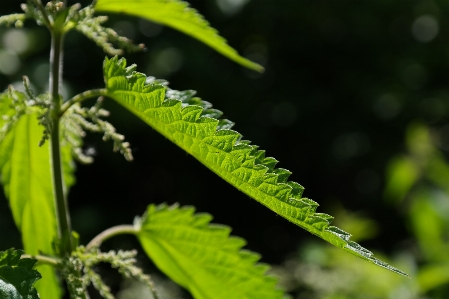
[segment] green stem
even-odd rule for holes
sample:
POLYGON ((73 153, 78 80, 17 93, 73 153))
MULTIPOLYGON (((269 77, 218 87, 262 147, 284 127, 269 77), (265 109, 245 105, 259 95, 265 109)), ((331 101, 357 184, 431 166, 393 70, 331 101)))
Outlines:
POLYGON ((92 90, 86 91, 75 96, 63 104, 61 108, 59 116, 61 117, 71 106, 77 103, 80 103, 86 100, 94 97, 107 96, 108 94, 106 89, 96 89, 92 90))
POLYGON ((52 120, 51 143, 51 163, 52 169, 53 191, 55 202, 58 229, 59 243, 59 253, 61 256, 70 255, 72 248, 71 227, 67 201, 64 191, 62 166, 61 159, 59 126, 61 103, 60 90, 60 86, 62 78, 62 67, 63 35, 57 28, 53 28, 52 33, 52 42, 50 58, 51 71, 50 80, 50 90, 52 97, 52 111, 51 116, 52 120))
POLYGON ((54 267, 57 267, 61 265, 61 261, 58 259, 51 257, 40 255, 31 255, 25 254, 21 256, 21 259, 26 258, 36 259, 39 262, 45 264, 50 265, 54 267))
POLYGON ((88 251, 94 247, 98 247, 106 240, 118 235, 125 234, 130 234, 135 235, 139 232, 138 231, 135 226, 131 225, 118 225, 120 226, 115 226, 108 229, 104 231, 98 235, 93 239, 92 239, 86 247, 87 252, 88 251))

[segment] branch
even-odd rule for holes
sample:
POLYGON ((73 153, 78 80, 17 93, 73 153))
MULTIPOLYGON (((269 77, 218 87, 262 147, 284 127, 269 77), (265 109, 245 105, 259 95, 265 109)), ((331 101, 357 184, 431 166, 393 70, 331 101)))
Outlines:
POLYGON ((29 258, 38 260, 38 262, 56 267, 60 265, 61 265, 61 260, 60 260, 56 258, 47 256, 39 255, 31 255, 25 254, 21 256, 22 260, 24 258, 29 258))
POLYGON ((92 90, 86 91, 75 96, 63 104, 60 110, 60 112, 59 117, 60 117, 73 105, 77 103, 80 103, 86 100, 91 98, 103 96, 107 96, 108 94, 106 89, 96 89, 92 90))
POLYGON ((92 239, 86 247, 86 252, 95 247, 98 247, 106 240, 118 235, 125 234, 130 234, 135 235, 139 232, 138 231, 133 225, 118 225, 120 226, 115 226, 108 229, 104 231, 98 235, 93 239, 92 239))

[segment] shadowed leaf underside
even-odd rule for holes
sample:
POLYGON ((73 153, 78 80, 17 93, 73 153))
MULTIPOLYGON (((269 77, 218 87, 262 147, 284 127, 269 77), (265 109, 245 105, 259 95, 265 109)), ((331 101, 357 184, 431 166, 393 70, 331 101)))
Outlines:
POLYGON ((40 299, 34 286, 35 282, 39 280, 41 276, 38 271, 34 270, 33 268, 37 260, 27 258, 21 259, 23 251, 19 250, 10 249, 6 251, 0 251, 0 299, 40 299))

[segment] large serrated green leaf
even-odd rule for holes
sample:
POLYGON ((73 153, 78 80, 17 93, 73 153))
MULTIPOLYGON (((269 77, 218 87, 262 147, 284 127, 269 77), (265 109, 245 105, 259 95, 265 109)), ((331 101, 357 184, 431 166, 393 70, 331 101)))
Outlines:
POLYGON ((180 0, 98 0, 94 8, 98 11, 121 13, 138 16, 173 28, 193 37, 204 43, 230 59, 246 67, 261 72, 265 69, 258 64, 244 58, 238 54, 236 50, 229 46, 224 38, 220 36, 216 30, 210 26, 208 22, 196 10, 189 7, 188 3, 180 0))
MULTIPOLYGON (((4 191, 9 202, 15 223, 21 232, 25 251, 30 255, 42 253, 54 254, 52 243, 57 235, 52 184, 48 141, 41 147, 37 146, 42 137, 44 128, 38 124, 39 110, 32 108, 28 108, 27 112, 15 123, 0 144, 0 169, 4 191)), ((44 277, 36 285, 42 298, 57 299, 62 295, 56 275, 53 268, 47 265, 39 265, 37 268, 44 277)), ((62 155, 66 186, 67 188, 74 183, 73 168, 73 163, 71 159, 70 148, 66 145, 62 150, 62 155)), ((5 100, 0 103, 0 108, 9 103, 5 100)))
POLYGON ((34 270, 33 268, 37 260, 27 258, 21 259, 23 251, 19 250, 10 249, 6 251, 0 251, 0 299, 39 299, 39 296, 34 286, 35 282, 39 280, 41 276, 38 271, 34 270))
POLYGON ((104 74, 108 95, 124 106, 170 140, 197 159, 228 182, 275 212, 292 222, 334 245, 375 264, 405 276, 405 273, 375 258, 372 253, 356 243, 349 240, 350 234, 336 227, 330 225, 333 217, 326 214, 316 213, 317 203, 302 196, 304 188, 296 182, 287 181, 290 172, 286 169, 274 169, 277 159, 265 157, 265 152, 252 145, 247 141, 240 140, 241 135, 230 129, 232 123, 225 120, 218 120, 204 115, 211 115, 216 114, 209 103, 193 97, 194 93, 190 91, 180 92, 169 90, 159 84, 150 83, 151 79, 140 73, 134 72, 135 67, 126 68, 126 59, 106 58, 104 65, 104 74))
POLYGON ((194 214, 195 210, 193 207, 184 207, 160 205, 150 205, 141 222, 141 228, 137 235, 146 253, 161 270, 176 282, 190 291, 195 299, 230 299, 234 298, 245 299, 270 299, 283 298, 283 292, 276 287, 277 280, 264 274, 268 269, 268 265, 256 264, 259 259, 257 254, 240 249, 245 245, 245 241, 240 238, 229 236, 231 229, 225 226, 209 224, 212 218, 209 214, 194 214))
MULTIPOLYGON (((38 254, 42 252, 48 254, 54 254, 52 243, 57 235, 56 223, 52 190, 48 142, 42 147, 37 146, 42 136, 43 127, 39 127, 36 112, 22 116, 5 138, 0 145, 0 168, 2 176, 2 182, 7 199, 8 198, 15 222, 21 232, 25 251, 29 254, 38 254)), ((61 292, 53 267, 46 265, 41 265, 36 268, 41 272, 44 278, 37 283, 37 287, 42 298, 56 299, 61 297, 61 292)))

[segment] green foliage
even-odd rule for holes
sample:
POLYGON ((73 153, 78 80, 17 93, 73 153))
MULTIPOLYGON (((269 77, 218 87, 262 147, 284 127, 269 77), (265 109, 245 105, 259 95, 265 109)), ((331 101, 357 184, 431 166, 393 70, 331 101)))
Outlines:
POLYGON ((10 15, 4 16, 0 16, 0 25, 4 25, 9 26, 13 25, 18 28, 23 27, 23 22, 26 18, 26 15, 24 14, 12 14, 10 15))
POLYGON ((28 258, 20 259, 24 251, 18 250, 10 249, 6 251, 0 251, 0 299, 38 299, 39 297, 35 288, 34 285, 41 277, 38 271, 33 270, 36 260, 28 258))
MULTIPOLYGON (((279 266, 274 266, 273 273, 280 277, 281 285, 296 298, 319 299, 382 299, 389 298, 393 299, 420 298, 416 289, 416 281, 412 279, 405 279, 395 274, 369 264, 361 260, 355 260, 341 250, 311 241, 307 243, 302 244, 298 251, 293 253, 279 266)), ((407 261, 407 256, 399 256, 392 261, 408 271, 413 271, 411 266, 407 261)))
POLYGON ((93 17, 95 11, 92 7, 88 6, 75 14, 74 23, 69 25, 69 29, 72 25, 79 31, 92 40, 107 53, 110 55, 123 55, 123 49, 125 49, 129 52, 135 52, 140 51, 145 47, 142 45, 134 45, 131 40, 128 39, 117 34, 113 29, 102 26, 102 24, 106 22, 108 18, 104 16, 93 17), (113 45, 117 45, 118 49, 113 45))
MULTIPOLYGON (((43 252, 50 254, 54 253, 52 246, 57 234, 51 181, 48 143, 41 147, 37 147, 42 133, 42 128, 38 125, 36 113, 25 115, 21 118, 0 145, 1 158, 0 165, 3 186, 11 208, 16 224, 22 233, 22 238, 25 251, 30 254, 36 254, 43 252)), ((58 289, 55 276, 51 267, 45 265, 37 268, 45 277, 39 283, 41 297, 58 289)))
POLYGON ((261 72, 263 72, 263 67, 251 61, 240 56, 233 48, 229 46, 224 38, 220 36, 216 30, 210 26, 208 22, 196 10, 189 7, 188 3, 180 0, 98 0, 95 6, 95 10, 103 12, 123 13, 138 16, 171 27, 195 38, 209 46, 230 59, 248 68, 261 72))
POLYGON ((257 254, 240 249, 245 245, 245 241, 240 238, 229 236, 231 229, 225 226, 209 224, 212 218, 209 214, 194 214, 195 209, 191 207, 168 206, 163 204, 158 206, 150 205, 145 215, 137 222, 140 229, 137 235, 146 253, 164 273, 176 282, 190 291, 196 299, 220 298, 252 298, 257 299, 270 298, 283 298, 283 291, 276 289, 276 279, 265 274, 269 267, 262 264, 255 264, 260 258, 257 254))
POLYGON ((265 151, 259 150, 257 146, 251 145, 249 141, 243 141, 240 134, 230 129, 232 125, 230 121, 216 119, 221 115, 220 111, 211 109, 211 104, 194 97, 192 92, 180 92, 169 90, 157 83, 153 83, 143 74, 134 71, 136 66, 126 67, 126 60, 115 57, 110 60, 106 58, 104 65, 104 76, 108 96, 116 100, 170 140, 190 154, 235 187, 247 194, 283 217, 334 245, 343 249, 361 258, 392 271, 405 275, 405 273, 375 258, 372 253, 354 242, 349 240, 350 234, 336 227, 330 225, 333 217, 326 214, 316 213, 317 203, 302 196, 304 188, 296 182, 292 182, 287 180, 291 172, 281 168, 274 168, 278 161, 270 157, 265 157, 265 151))
MULTIPOLYGON (((56 239, 57 233, 50 167, 49 142, 39 147, 42 136, 43 127, 39 125, 38 117, 42 114, 41 109, 34 107, 28 107, 21 113, 9 130, 0 144, 0 168, 4 190, 9 201, 15 223, 21 232, 25 251, 29 254, 37 254, 41 253, 54 254, 53 243, 56 239)), ((53 268, 47 265, 41 265, 36 268, 43 274, 43 279, 36 284, 40 294, 49 298, 58 298, 60 293, 57 280, 53 268)), ((73 173, 73 166, 71 160, 70 148, 66 146, 63 150, 64 163, 63 164, 67 188, 74 183, 73 173)), ((7 92, 0 96, 0 110, 6 110, 13 100, 9 97, 7 92)), ((16 91, 13 93, 25 101, 25 95, 16 91)))
MULTIPOLYGON (((274 267, 274 272, 280 276, 281 285, 287 290, 299 297, 326 299, 348 298, 355 299, 413 298, 420 299, 434 298, 443 299, 448 298, 449 268, 449 193, 447 189, 448 173, 444 171, 449 167, 448 161, 437 147, 438 132, 419 122, 415 122, 408 126, 406 134, 406 151, 392 158, 387 168, 385 195, 385 200, 397 207, 402 213, 408 226, 407 246, 398 245, 393 255, 394 262, 410 273, 411 279, 398 279, 398 276, 383 272, 367 264, 356 261, 352 262, 339 250, 328 248, 314 242, 305 243, 300 246, 298 254, 292 255, 279 267, 274 267), (365 279, 369 272, 370 279, 365 279)), ((338 212, 339 225, 346 229, 358 226, 359 229, 351 229, 357 239, 369 239, 373 237, 372 232, 377 229, 362 230, 368 221, 373 225, 373 220, 346 212, 338 212)), ((375 226, 381 227, 382 225, 374 222, 375 226)))
MULTIPOLYGON (((296 182, 288 181, 291 171, 275 167, 278 161, 270 157, 232 130, 233 122, 221 118, 222 112, 212 108, 211 104, 196 97, 194 91, 176 91, 167 87, 167 82, 135 72, 136 66, 127 67, 125 59, 105 59, 103 70, 106 88, 84 92, 65 102, 61 95, 63 36, 74 27, 110 54, 122 54, 122 50, 135 51, 143 49, 142 45, 136 45, 110 28, 104 27, 107 16, 94 16, 95 10, 133 15, 175 28, 203 42, 222 54, 248 68, 263 71, 262 67, 238 55, 206 20, 185 2, 178 0, 99 0, 82 10, 80 3, 66 8, 66 1, 50 1, 45 5, 39 0, 30 0, 20 8, 26 13, 0 17, 0 24, 21 26, 27 17, 50 29, 52 40, 50 57, 50 93, 35 96, 28 78, 24 77, 25 93, 14 90, 11 86, 0 97, 0 171, 2 183, 16 224, 21 233, 25 251, 43 263, 37 267, 44 278, 35 285, 43 299, 59 299, 62 294, 55 268, 66 283, 71 299, 89 298, 87 287, 92 284, 104 298, 113 299, 113 293, 94 268, 100 263, 108 263, 126 278, 138 279, 151 289, 154 297, 158 297, 150 277, 135 265, 136 251, 101 252, 99 248, 102 241, 117 234, 128 233, 137 235, 146 253, 162 271, 191 292, 196 299, 221 298, 284 298, 284 292, 276 287, 277 280, 267 275, 268 266, 258 263, 259 255, 241 249, 246 244, 242 239, 230 236, 230 227, 209 224, 212 218, 209 214, 194 214, 195 208, 160 205, 150 205, 144 217, 136 222, 135 227, 124 226, 114 227, 100 234, 86 246, 78 246, 78 236, 71 228, 67 199, 68 190, 75 183, 73 157, 85 163, 92 162, 92 157, 83 153, 83 138, 86 130, 103 133, 103 140, 113 140, 115 151, 120 151, 128 161, 133 159, 129 145, 110 123, 102 119, 110 113, 100 107, 104 96, 109 96, 125 107, 232 185, 283 217, 330 243, 374 264, 403 275, 405 273, 375 258, 372 253, 349 239, 350 234, 332 225, 333 216, 316 212, 318 203, 302 197, 304 188, 296 182), (100 95, 96 105, 90 108, 81 107, 81 101, 100 95)), ((41 277, 33 268, 35 260, 20 259, 22 252, 10 250, 0 253, 0 298, 39 298, 33 285, 41 277)), ((447 248, 445 242, 430 248, 427 243, 436 244, 446 222, 437 218, 437 214, 426 200, 417 199, 411 209, 414 216, 412 225, 420 239, 423 252, 428 256, 444 254, 447 248)), ((440 174, 449 174, 449 169, 436 154, 429 163, 419 164, 416 169, 425 165, 438 174, 430 177, 438 184, 445 185, 440 174)), ((406 168, 399 172, 397 182, 409 182, 392 194, 406 194, 419 176, 402 180, 406 168)), ((433 154, 432 147, 417 147, 415 151, 417 155, 433 154)), ((444 268, 430 268, 423 276, 424 282, 444 268)), ((369 221, 359 231, 371 231, 369 221)), ((426 138, 426 130, 420 130, 419 138, 426 138)))
POLYGON ((424 265, 417 273, 418 284, 421 293, 430 292, 449 283, 449 254, 449 243, 447 238, 449 234, 449 190, 447 186, 449 179, 449 163, 442 153, 436 146, 431 129, 419 122, 415 122, 409 125, 406 136, 407 153, 398 158, 392 159, 388 168, 387 176, 386 200, 397 205, 401 209, 405 210, 411 233, 415 236, 419 252, 419 258, 424 265), (396 163, 400 159, 407 162, 407 168, 414 170, 404 173, 404 163, 396 163), (401 192, 392 192, 394 183, 396 190, 404 190, 401 192), (401 171, 403 179, 398 181, 398 175, 401 171))
POLYGON ((93 157, 84 154, 82 148, 83 142, 82 138, 86 136, 86 131, 99 133, 103 133, 103 141, 113 140, 113 152, 119 152, 123 154, 126 160, 131 161, 133 160, 132 152, 129 143, 124 141, 125 137, 121 134, 117 133, 115 127, 110 123, 102 119, 103 118, 109 116, 109 112, 101 107, 103 100, 101 96, 97 101, 96 105, 90 108, 82 108, 78 105, 71 106, 66 112, 62 120, 63 126, 63 138, 72 148, 72 152, 76 159, 82 163, 88 164, 93 162, 93 157))
POLYGON ((15 91, 12 87, 9 87, 8 91, 0 94, 0 112, 2 116, 0 119, 0 143, 4 139, 6 135, 13 126, 18 120, 26 111, 26 98, 24 94, 20 92, 15 91))
POLYGON ((137 266, 135 257, 137 254, 137 250, 126 251, 120 250, 117 252, 112 250, 108 252, 102 252, 96 247, 87 249, 82 245, 73 250, 70 256, 63 259, 58 265, 61 275, 67 283, 71 299, 84 299, 89 298, 87 288, 91 285, 98 291, 103 298, 108 299, 114 299, 111 289, 103 280, 99 274, 95 270, 100 263, 108 263, 113 268, 117 269, 119 273, 123 275, 124 278, 137 280, 149 288, 152 292, 155 299, 159 299, 157 295, 153 284, 149 276, 143 273, 142 269, 137 266))
POLYGON ((415 183, 418 178, 418 171, 414 163, 407 157, 398 157, 389 163, 389 170, 388 168, 389 177, 388 184, 385 190, 384 197, 392 201, 395 200, 399 200, 403 199, 410 190, 410 189, 415 183))

